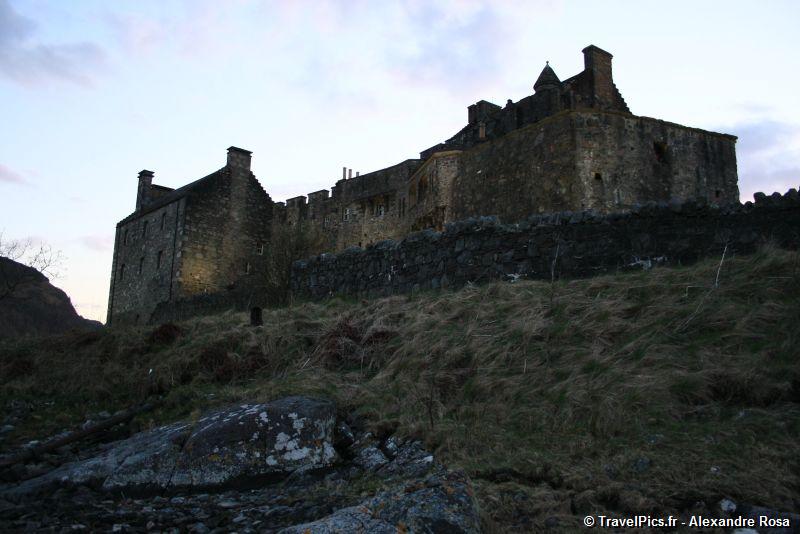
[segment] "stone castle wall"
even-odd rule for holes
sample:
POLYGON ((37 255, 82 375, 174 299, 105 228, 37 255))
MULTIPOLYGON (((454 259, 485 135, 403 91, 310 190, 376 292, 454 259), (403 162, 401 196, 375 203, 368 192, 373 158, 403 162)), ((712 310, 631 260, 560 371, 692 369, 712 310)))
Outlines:
MULTIPOLYGON (((534 214, 590 210, 600 213, 618 212, 649 201, 678 202, 696 199, 716 206, 738 201, 735 137, 633 115, 613 82, 610 54, 594 46, 584 48, 584 71, 561 82, 548 64, 534 84, 534 94, 502 107, 482 100, 468 107, 467 125, 449 139, 421 152, 420 156, 371 173, 340 180, 332 187, 275 204, 250 172, 251 152, 230 146, 225 168, 175 190, 153 184, 153 171, 141 170, 135 212, 118 224, 109 299, 109 322, 148 320, 158 303, 206 299, 198 307, 219 307, 229 301, 239 307, 245 294, 249 302, 263 285, 270 236, 297 224, 323 237, 318 251, 340 252, 354 246, 366 247, 387 239, 397 240, 424 228, 451 234, 446 226, 472 217, 495 216, 504 224, 522 221, 534 214)), ((439 257, 434 268, 415 256, 411 262, 391 257, 396 270, 414 264, 424 273, 418 282, 440 284, 474 277, 477 267, 465 259, 473 250, 430 250, 439 257)), ((360 291, 363 283, 369 291, 406 291, 406 282, 393 281, 386 288, 359 269, 386 274, 382 266, 341 263, 353 272, 332 271, 332 276, 357 277, 343 281, 346 292, 360 291)), ((509 242, 502 245, 512 253, 511 263, 528 275, 538 272, 537 255, 521 251, 509 242)), ((579 226, 568 226, 564 239, 579 251, 593 243, 577 244, 582 237, 595 238, 593 233, 571 235, 579 226)), ((316 296, 332 289, 309 280, 294 289, 316 296)), ((483 243, 479 252, 489 271, 497 265, 489 256, 493 245, 483 243)), ((660 236, 660 242, 669 243, 668 237, 642 227, 639 215, 630 231, 660 236)), ((604 230, 617 224, 612 216, 598 228, 587 223, 579 228, 604 230)), ((688 219, 671 219, 664 214, 663 221, 677 228, 688 219)), ((626 244, 611 240, 612 250, 621 254, 626 244)), ((414 272, 400 276, 414 286, 414 272)), ((326 279, 327 264, 314 267, 326 279)), ((498 228, 483 228, 482 235, 501 232, 498 228)), ((547 239, 545 230, 539 228, 536 239, 547 239)), ((419 236, 402 241, 409 247, 419 236)))
POLYGON ((237 303, 264 284, 265 254, 271 228, 273 202, 250 171, 250 152, 231 147, 226 167, 181 189, 152 195, 149 170, 140 183, 137 212, 117 224, 109 301, 108 322, 116 324, 149 322, 160 303, 186 301, 198 296, 225 295, 208 301, 237 303))
POLYGON ((605 213, 626 209, 648 201, 682 201, 690 199, 704 199, 713 204, 727 204, 738 200, 735 137, 686 127, 650 118, 611 112, 567 111, 553 116, 461 153, 456 178, 452 185, 450 222, 480 215, 497 215, 503 222, 516 222, 532 214, 591 209, 605 213))
POLYGON ((480 218, 448 225, 444 232, 425 231, 413 234, 399 242, 385 241, 363 250, 354 248, 337 255, 326 254, 292 264, 291 289, 296 298, 320 299, 335 295, 378 296, 428 289, 449 288, 500 279, 551 279, 551 268, 556 277, 582 277, 662 263, 672 265, 690 263, 704 257, 719 257, 727 245, 727 254, 751 253, 760 244, 770 241, 789 248, 800 247, 800 196, 793 190, 785 195, 758 196, 756 202, 715 207, 700 203, 648 204, 628 212, 603 215, 590 212, 566 212, 532 217, 517 225, 502 225, 494 218, 480 218))
POLYGON ((738 201, 735 137, 625 113, 589 110, 572 110, 559 113, 466 149, 431 153, 425 161, 410 160, 384 170, 337 182, 331 197, 326 190, 288 200, 276 224, 294 224, 303 221, 324 236, 324 250, 338 252, 352 246, 365 246, 386 239, 399 239, 413 231, 430 228, 441 231, 446 223, 478 216, 494 215, 504 222, 517 222, 532 214, 591 209, 605 213, 622 210, 647 201, 681 201, 698 198, 719 205, 738 201))
POLYGON ((263 271, 263 257, 262 246, 266 246, 269 236, 272 205, 267 195, 249 171, 233 169, 219 176, 194 192, 187 199, 188 208, 182 240, 182 253, 179 277, 180 290, 176 297, 184 298, 200 294, 223 292, 233 287, 256 283, 256 273, 263 271))
POLYGON ((121 224, 116 229, 108 313, 108 317, 130 322, 146 321, 158 301, 171 300, 179 270, 179 255, 185 210, 185 201, 180 199, 121 224))

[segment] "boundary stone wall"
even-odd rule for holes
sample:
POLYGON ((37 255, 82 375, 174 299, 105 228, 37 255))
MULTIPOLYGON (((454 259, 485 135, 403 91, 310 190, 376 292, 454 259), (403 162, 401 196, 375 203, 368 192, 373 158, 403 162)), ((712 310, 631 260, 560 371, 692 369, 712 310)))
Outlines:
POLYGON ((428 289, 449 288, 501 279, 548 279, 555 277, 583 277, 629 269, 648 268, 655 263, 673 265, 687 264, 704 257, 720 257, 727 244, 727 254, 746 254, 754 251, 759 245, 770 241, 787 248, 797 248, 800 243, 800 194, 794 188, 784 195, 757 193, 754 202, 738 203, 717 207, 694 201, 679 203, 649 203, 624 212, 601 215, 591 211, 535 215, 518 224, 503 225, 495 217, 482 217, 448 224, 443 232, 428 230, 411 234, 401 241, 382 241, 364 249, 353 247, 335 255, 328 253, 292 264, 291 287, 293 297, 301 299, 321 299, 337 295, 360 296, 380 296, 428 289))

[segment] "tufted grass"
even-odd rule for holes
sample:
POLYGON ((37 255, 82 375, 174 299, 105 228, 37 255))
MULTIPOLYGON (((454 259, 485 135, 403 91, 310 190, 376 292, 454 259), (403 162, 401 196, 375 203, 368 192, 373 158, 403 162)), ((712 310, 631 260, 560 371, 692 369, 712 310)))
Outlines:
POLYGON ((12 434, 18 441, 80 423, 88 412, 124 408, 156 393, 166 397, 162 409, 139 420, 141 427, 185 416, 214 405, 241 400, 264 400, 301 393, 335 398, 343 414, 355 412, 377 432, 419 436, 447 464, 464 469, 474 480, 488 531, 539 530, 550 516, 566 531, 576 528, 585 513, 664 514, 711 509, 722 498, 789 511, 800 511, 800 253, 767 247, 752 256, 702 262, 686 268, 667 268, 574 281, 499 283, 366 301, 338 299, 264 311, 265 327, 249 328, 246 315, 231 313, 179 323, 182 333, 176 340, 154 340, 153 328, 108 329, 101 333, 22 342, 0 346, 0 402, 23 399, 34 402, 36 416, 12 434))

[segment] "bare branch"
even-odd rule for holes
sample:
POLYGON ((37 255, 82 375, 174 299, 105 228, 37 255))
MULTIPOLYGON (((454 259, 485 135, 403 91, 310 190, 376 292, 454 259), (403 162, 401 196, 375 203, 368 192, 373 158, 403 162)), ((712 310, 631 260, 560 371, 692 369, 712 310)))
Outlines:
MULTIPOLYGON (((45 243, 35 243, 31 238, 21 239, 7 239, 0 230, 0 257, 4 257, 21 264, 32 268, 48 278, 59 278, 62 274, 65 258, 60 250, 55 250, 49 245, 45 243)), ((10 297, 21 285, 32 282, 36 277, 21 275, 15 270, 10 270, 8 265, 0 266, 0 299, 10 297)))

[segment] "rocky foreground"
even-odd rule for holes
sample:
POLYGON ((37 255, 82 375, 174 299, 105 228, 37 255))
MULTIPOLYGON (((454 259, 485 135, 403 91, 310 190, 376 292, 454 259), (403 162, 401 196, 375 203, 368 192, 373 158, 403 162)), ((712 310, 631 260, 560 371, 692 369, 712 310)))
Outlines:
POLYGON ((329 401, 300 397, 291 397, 264 404, 243 404, 208 413, 192 421, 184 421, 142 432, 120 441, 98 445, 79 458, 24 480, 0 485, 0 530, 7 532, 63 532, 88 531, 137 532, 270 532, 293 533, 371 532, 381 533, 416 532, 480 532, 480 525, 470 480, 462 473, 446 469, 416 441, 391 437, 381 440, 367 432, 352 429, 336 416, 335 406, 329 401))

